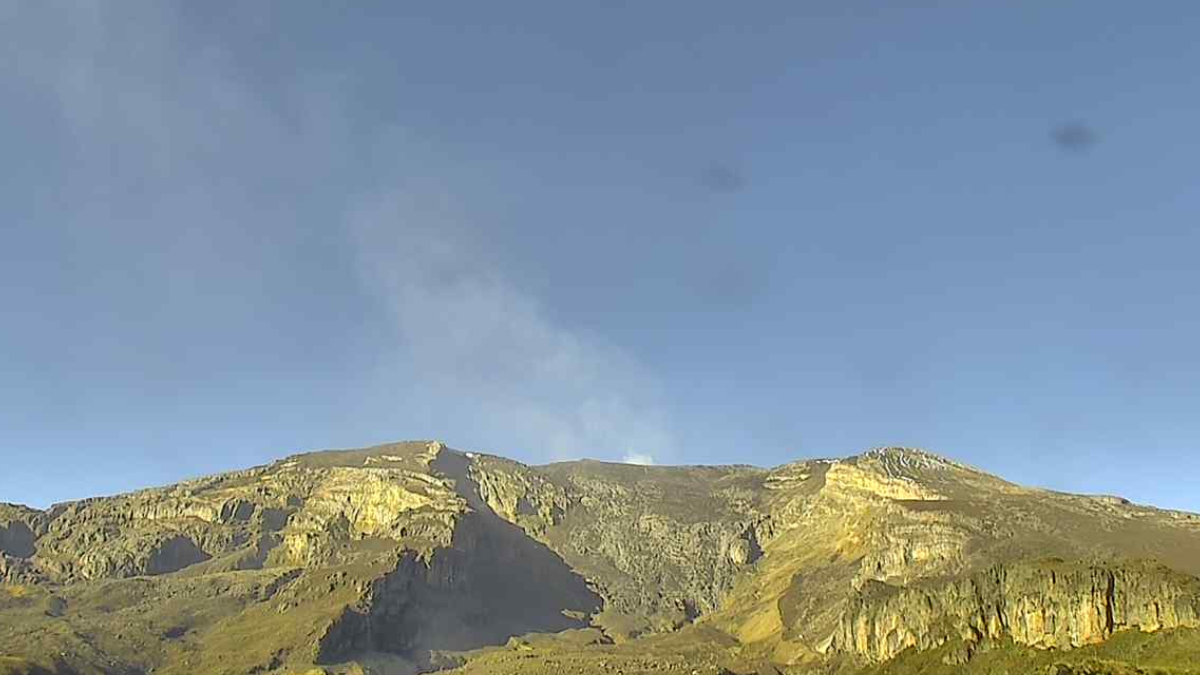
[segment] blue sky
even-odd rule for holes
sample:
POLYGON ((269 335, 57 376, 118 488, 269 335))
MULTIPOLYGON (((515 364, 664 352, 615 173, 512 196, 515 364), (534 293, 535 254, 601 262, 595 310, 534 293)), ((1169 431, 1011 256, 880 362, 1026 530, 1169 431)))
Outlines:
POLYGON ((425 437, 538 463, 578 457, 772 465, 803 457, 845 455, 883 444, 918 445, 1026 483, 1073 491, 1116 493, 1163 506, 1200 510, 1200 311, 1200 165, 1199 15, 1188 2, 957 2, 914 3, 356 3, 4 3, 0 8, 0 500, 45 505, 269 461, 295 451, 425 437))

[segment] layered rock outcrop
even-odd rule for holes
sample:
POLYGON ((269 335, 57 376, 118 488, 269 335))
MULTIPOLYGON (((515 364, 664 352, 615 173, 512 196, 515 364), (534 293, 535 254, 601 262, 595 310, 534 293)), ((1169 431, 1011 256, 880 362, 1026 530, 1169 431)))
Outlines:
POLYGON ((338 467, 323 469, 302 469, 290 467, 284 471, 304 471, 312 474, 305 483, 308 488, 297 501, 303 505, 294 511, 282 533, 281 560, 297 564, 313 564, 321 562, 346 543, 368 539, 381 539, 425 546, 449 546, 456 516, 465 511, 465 505, 444 479, 407 470, 366 466, 360 468, 338 467))
POLYGON ((1153 631, 1166 628, 1200 627, 1200 580, 1145 562, 1087 564, 1056 562, 998 565, 964 579, 899 587, 871 581, 852 599, 828 645, 832 651, 855 654, 873 661, 884 661, 909 648, 928 649, 958 638, 967 642, 1008 639, 1016 643, 1041 648, 1067 649, 1100 642, 1123 630, 1153 631))

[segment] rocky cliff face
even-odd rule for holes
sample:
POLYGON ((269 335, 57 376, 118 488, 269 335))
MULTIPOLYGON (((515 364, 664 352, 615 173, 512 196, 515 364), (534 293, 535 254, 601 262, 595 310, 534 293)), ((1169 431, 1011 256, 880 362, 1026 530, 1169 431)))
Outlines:
POLYGON ((30 559, 36 552, 36 542, 43 517, 40 512, 20 506, 0 503, 0 583, 27 583, 37 581, 39 576, 30 559))
POLYGON ((453 489, 454 499, 447 502, 462 505, 451 540, 423 555, 406 550, 395 567, 372 582, 356 606, 347 608, 320 639, 317 648, 318 662, 337 662, 364 651, 399 652, 414 661, 417 667, 427 668, 435 664, 438 653, 470 650, 485 645, 502 644, 512 636, 532 632, 554 632, 587 626, 587 618, 599 612, 603 600, 553 551, 525 534, 489 506, 467 456, 443 450, 432 460, 431 467, 445 478, 437 486, 453 489))
POLYGON ((37 537, 27 523, 19 520, 0 523, 0 553, 17 558, 27 558, 33 555, 35 551, 34 543, 37 537))
POLYGON ((476 456, 470 469, 484 499, 495 512, 553 550, 581 573, 603 594, 609 612, 623 616, 625 629, 635 633, 673 628, 715 609, 737 579, 761 554, 759 529, 766 517, 757 507, 757 494, 765 471, 748 467, 667 469, 583 462, 533 468, 492 457, 476 456))
POLYGON ((887 447, 847 459, 806 460, 768 470, 751 467, 643 467, 583 461, 535 467, 488 455, 455 451, 438 442, 408 442, 370 448, 295 455, 270 465, 110 498, 83 500, 42 511, 0 504, 0 655, 66 673, 285 673, 318 666, 337 672, 386 661, 385 672, 412 673, 471 660, 490 647, 521 645, 529 633, 579 634, 597 654, 620 654, 664 644, 665 635, 700 635, 730 660, 729 672, 772 672, 842 663, 872 664, 943 645, 1004 643, 1059 650, 1084 647, 1123 633, 1200 626, 1200 516, 1145 508, 1114 498, 1097 498, 1030 490, 923 451, 887 447))
POLYGON ((1120 630, 1153 631, 1166 628, 1200 627, 1200 580, 1156 565, 1144 563, 1073 563, 1053 562, 998 565, 964 579, 902 587, 871 581, 853 598, 829 644, 830 651, 851 653, 882 662, 909 648, 930 649, 957 638, 969 643, 1009 639, 1019 644, 1052 649, 1069 649, 1104 641, 1120 630))

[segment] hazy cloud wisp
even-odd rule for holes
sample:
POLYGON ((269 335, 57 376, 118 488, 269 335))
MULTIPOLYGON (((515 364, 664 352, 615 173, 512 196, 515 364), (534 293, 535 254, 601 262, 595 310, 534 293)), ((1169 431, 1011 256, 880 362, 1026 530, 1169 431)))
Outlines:
MULTIPOLYGON (((538 460, 588 456, 613 458, 646 451, 670 457, 673 443, 654 378, 623 351, 552 319, 536 298, 514 286, 501 264, 482 250, 469 187, 452 194, 443 185, 463 185, 452 165, 436 173, 436 181, 408 182, 366 198, 338 190, 330 179, 366 157, 383 157, 362 180, 377 185, 420 164, 417 155, 445 153, 443 148, 418 147, 388 123, 347 134, 347 96, 334 77, 310 72, 277 83, 273 98, 244 73, 227 44, 194 39, 174 6, 141 13, 98 3, 19 12, 30 30, 21 53, 32 54, 15 69, 23 86, 53 101, 72 137, 66 216, 61 226, 98 275, 123 265, 139 270, 138 281, 103 288, 103 301, 137 308, 164 307, 152 320, 163 344, 222 338, 210 325, 270 331, 270 321, 258 317, 271 289, 298 275, 311 275, 301 248, 307 234, 297 223, 348 237, 358 265, 358 279, 322 279, 367 290, 395 330, 395 352, 378 358, 400 364, 386 374, 400 374, 407 391, 417 390, 431 416, 453 422, 436 432, 448 440, 538 460), (78 39, 61 52, 34 49, 68 20, 78 39), (309 213, 313 204, 347 214, 344 222, 317 223, 309 213)), ((398 413, 407 402, 393 390, 363 387, 360 396, 383 404, 358 414, 364 436, 412 437, 420 414, 398 413)))
POLYGON ((470 215, 462 200, 436 183, 420 182, 403 185, 352 208, 347 223, 357 246, 365 285, 380 297, 413 368, 430 393, 443 402, 452 401, 482 437, 508 438, 549 459, 635 456, 648 458, 647 452, 670 454, 673 444, 652 376, 626 354, 586 334, 554 322, 537 300, 514 286, 474 237, 470 215))

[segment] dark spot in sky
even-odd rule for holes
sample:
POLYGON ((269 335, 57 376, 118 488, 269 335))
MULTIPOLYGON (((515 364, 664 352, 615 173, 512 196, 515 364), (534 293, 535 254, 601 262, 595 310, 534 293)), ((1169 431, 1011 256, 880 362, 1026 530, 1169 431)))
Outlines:
POLYGON ((745 185, 746 181, 744 175, 738 170, 728 165, 722 164, 714 164, 706 169, 701 175, 701 182, 703 186, 714 192, 730 193, 740 191, 745 185))
POLYGON ((1098 137, 1094 130, 1081 122, 1076 121, 1064 123, 1054 128, 1052 134, 1052 139, 1059 148, 1067 152, 1081 153, 1088 150, 1097 143, 1098 137))
POLYGON ((764 292, 767 282, 767 270, 762 266, 753 265, 748 262, 731 259, 704 266, 699 272, 694 285, 694 297, 702 303, 707 309, 717 311, 728 311, 746 309, 764 292))

